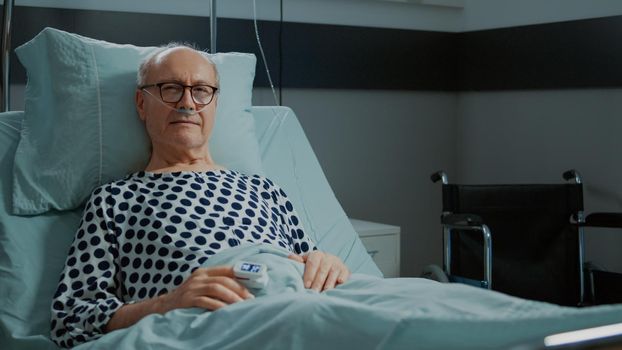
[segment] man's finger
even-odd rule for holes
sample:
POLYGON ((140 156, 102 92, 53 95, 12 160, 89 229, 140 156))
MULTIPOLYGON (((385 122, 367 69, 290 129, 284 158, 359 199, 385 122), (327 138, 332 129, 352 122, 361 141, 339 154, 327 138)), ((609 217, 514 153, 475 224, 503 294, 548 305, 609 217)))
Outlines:
POLYGON ((216 283, 210 283, 203 287, 201 291, 201 296, 206 296, 215 299, 217 299, 227 304, 231 304, 237 302, 243 301, 244 300, 239 294, 228 288, 222 284, 216 283))
POLYGON ((214 283, 219 284, 230 290, 235 293, 243 299, 249 299, 254 297, 246 287, 236 280, 229 277, 221 276, 212 276, 207 281, 208 284, 214 283))
POLYGON ((213 266, 215 267, 211 267, 205 268, 205 269, 209 277, 210 276, 221 276, 233 278, 235 277, 233 271, 233 267, 231 266, 213 266))
POLYGON ((300 263, 304 263, 305 262, 303 258, 300 256, 296 254, 290 254, 289 256, 288 254, 288 259, 290 259, 296 261, 300 263))
POLYGON ((323 287, 323 291, 331 289, 335 287, 337 279, 338 278, 340 274, 340 269, 339 271, 338 267, 332 267, 327 277, 323 287))
POLYGON ((311 288, 317 291, 321 291, 325 283, 331 268, 331 261, 326 259, 323 259, 319 269, 318 270, 313 280, 313 282, 311 288))
POLYGON ((337 284, 341 284, 346 283, 350 276, 350 271, 344 266, 341 270, 339 275, 337 279, 337 284))
POLYGON ((321 262, 321 258, 320 254, 312 253, 306 256, 305 269, 303 277, 305 288, 311 288, 312 284, 314 281, 321 262))
POLYGON ((221 301, 211 298, 203 296, 197 298, 194 303, 194 307, 197 307, 205 309, 212 311, 214 311, 218 309, 227 305, 221 301))

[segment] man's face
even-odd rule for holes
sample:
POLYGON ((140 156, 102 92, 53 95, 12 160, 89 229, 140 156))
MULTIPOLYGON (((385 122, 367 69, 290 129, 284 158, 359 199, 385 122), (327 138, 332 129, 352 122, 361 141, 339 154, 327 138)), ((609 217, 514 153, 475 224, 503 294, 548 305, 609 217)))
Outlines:
MULTIPOLYGON (((137 91, 136 96, 137 109, 140 117, 144 122, 152 143, 154 152, 163 150, 167 152, 179 152, 206 147, 210 135, 213 128, 217 102, 217 96, 206 106, 195 103, 192 97, 190 88, 186 88, 180 101, 176 103, 162 103, 159 87, 155 86, 146 89, 137 91), (172 109, 204 110, 200 113, 189 115, 178 112, 172 109)), ((216 73, 212 65, 198 52, 184 48, 168 50, 158 58, 146 75, 146 85, 155 84, 163 82, 174 82, 190 86, 205 84, 216 87, 217 83, 216 73)))

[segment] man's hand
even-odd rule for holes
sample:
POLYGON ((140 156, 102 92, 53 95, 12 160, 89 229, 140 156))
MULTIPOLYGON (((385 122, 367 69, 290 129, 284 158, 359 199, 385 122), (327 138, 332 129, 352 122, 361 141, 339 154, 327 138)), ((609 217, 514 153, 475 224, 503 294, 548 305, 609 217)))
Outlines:
POLYGON ((228 266, 220 266, 208 268, 197 268, 181 285, 171 292, 162 296, 162 305, 165 311, 169 311, 173 309, 182 308, 198 307, 210 310, 216 310, 229 304, 253 298, 254 297, 245 287, 235 280, 232 267, 228 266))
POLYGON ((319 292, 334 288, 337 285, 345 283, 350 276, 350 272, 346 265, 336 256, 326 253, 318 251, 314 251, 304 256, 289 254, 288 258, 305 264, 305 269, 303 277, 305 288, 310 288, 319 292))
POLYGON ((174 290, 161 296, 141 301, 137 303, 124 305, 117 310, 104 328, 105 333, 114 330, 131 326, 147 315, 158 313, 163 314, 174 309, 196 307, 212 310, 216 310, 227 305, 255 297, 247 289, 234 279, 233 269, 230 265, 206 268, 198 268, 178 287, 174 290))

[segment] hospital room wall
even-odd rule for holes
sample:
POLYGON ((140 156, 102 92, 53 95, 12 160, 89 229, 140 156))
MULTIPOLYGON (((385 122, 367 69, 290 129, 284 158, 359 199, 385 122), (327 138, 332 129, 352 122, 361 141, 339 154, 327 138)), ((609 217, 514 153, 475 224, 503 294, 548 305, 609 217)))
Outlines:
MULTIPOLYGON (((584 179, 584 200, 586 213, 598 211, 622 212, 622 164, 620 160, 622 120, 622 89, 585 89, 581 90, 548 90, 493 92, 461 92, 457 96, 458 124, 457 176, 453 180, 469 183, 563 183, 561 174, 567 169, 577 169, 584 179)), ((588 229, 586 233, 586 258, 612 271, 622 271, 622 257, 619 253, 622 246, 622 237, 620 230, 588 229)))
POLYGON ((464 7, 461 20, 461 31, 469 31, 517 26, 565 21, 577 19, 613 16, 622 14, 622 2, 617 0, 498 0, 464 0, 464 7))
MULTIPOLYGON (((405 91, 305 89, 283 89, 283 102, 295 111, 327 177, 339 201, 349 217, 401 226, 401 272, 403 276, 418 276, 423 266, 432 263, 440 263, 442 258, 439 217, 441 209, 440 187, 429 180, 430 173, 440 168, 455 174, 455 138, 457 95, 452 92, 427 92, 405 91)), ((259 89, 254 92, 254 104, 275 104, 270 89, 259 89)))
MULTIPOLYGON (((338 198, 349 216, 400 225, 402 229, 401 254, 402 276, 417 276, 427 263, 441 263, 439 215, 440 211, 440 187, 429 182, 430 171, 445 169, 453 180, 463 182, 561 182, 561 172, 571 168, 579 169, 584 177, 586 211, 622 211, 622 185, 619 180, 622 174, 622 163, 618 161, 622 138, 617 137, 622 127, 620 97, 622 90, 615 88, 558 88, 552 80, 538 83, 548 88, 496 91, 420 92, 284 89, 284 102, 296 111, 338 198), (369 156, 370 161, 356 161, 362 154, 369 156), (376 123, 378 116, 383 116, 381 124, 376 123)), ((438 12, 436 19, 452 26, 435 29, 461 32, 618 15, 622 13, 622 2, 615 0, 520 0, 466 0, 459 23, 450 11, 438 12)), ((587 258, 608 269, 622 271, 622 237, 619 230, 587 229, 587 258)), ((263 102, 271 100, 269 91, 263 90, 263 102)))
MULTIPOLYGON (((561 183, 563 171, 574 168, 581 172, 584 182, 585 207, 587 212, 604 211, 622 212, 622 163, 618 160, 622 142, 619 133, 622 128, 622 89, 592 89, 441 93, 437 92, 406 92, 287 89, 282 92, 285 103, 296 111, 333 189, 348 215, 352 217, 398 225, 402 227, 401 264, 403 276, 417 276, 425 264, 441 262, 439 215, 440 211, 440 188, 429 181, 430 172, 439 169, 447 170, 451 181, 469 183, 561 183)), ((587 259, 612 271, 622 271, 622 260, 619 253, 622 241, 619 230, 588 229, 586 237, 587 259)), ((268 89, 256 89, 255 104, 271 104, 272 95, 268 89)))
MULTIPOLYGON (((618 65, 604 63, 617 55, 616 45, 600 44, 612 48, 601 51, 596 47, 585 46, 577 36, 580 31, 566 31, 560 41, 575 45, 575 57, 585 56, 573 69, 568 69, 566 76, 595 81, 600 79, 608 88, 589 87, 575 88, 518 89, 502 91, 464 91, 457 94, 457 176, 453 177, 456 181, 468 183, 501 183, 534 182, 555 183, 563 181, 561 175, 563 171, 573 168, 582 172, 584 183, 585 212, 603 211, 622 212, 622 164, 620 160, 622 120, 622 91, 619 87, 619 76, 615 70, 618 65), (598 67, 595 71, 589 68, 595 61, 598 67)), ((463 31, 470 31, 618 15, 622 14, 622 2, 615 0, 520 0, 466 0, 463 15, 463 31)), ((588 229, 586 233, 587 258, 610 270, 622 271, 622 237, 620 230, 588 229)), ((617 30, 615 25, 601 31, 592 31, 589 35, 599 33, 608 37, 592 38, 595 43, 617 38, 617 30)), ((553 68, 540 69, 540 79, 548 79, 553 68)), ((552 60, 563 65, 564 57, 552 60)), ((539 47, 532 43, 527 50, 539 47)), ((538 41, 537 36, 529 40, 538 41)))

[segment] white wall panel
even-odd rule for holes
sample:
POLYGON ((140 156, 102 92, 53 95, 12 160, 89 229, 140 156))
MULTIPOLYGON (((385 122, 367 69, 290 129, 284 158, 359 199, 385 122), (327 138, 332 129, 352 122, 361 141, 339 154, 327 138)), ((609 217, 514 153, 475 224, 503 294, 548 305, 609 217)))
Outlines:
MULTIPOLYGON (((389 28, 412 29, 452 32, 460 30, 462 18, 462 9, 434 6, 425 6, 405 3, 370 0, 283 0, 283 13, 285 21, 389 28)), ((17 3, 22 6, 31 6, 133 12, 175 14, 180 15, 209 16, 209 2, 205 0, 135 0, 131 1, 123 0, 57 0, 53 1, 37 0, 22 0, 17 3)), ((253 17, 252 0, 217 0, 218 17, 248 19, 253 17)), ((256 0, 258 18, 265 20, 280 20, 280 0, 256 0)))
POLYGON ((591 18, 622 15, 622 1, 616 0, 465 0, 465 8, 463 14, 463 24, 460 31, 466 31, 546 23, 591 18))

